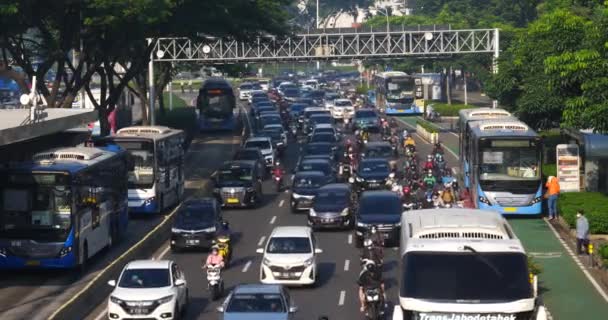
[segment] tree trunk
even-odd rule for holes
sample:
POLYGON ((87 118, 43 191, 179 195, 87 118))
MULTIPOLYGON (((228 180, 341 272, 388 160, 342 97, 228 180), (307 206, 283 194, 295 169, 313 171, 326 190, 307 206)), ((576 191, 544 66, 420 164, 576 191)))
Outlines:
POLYGON ((135 81, 132 82, 133 86, 133 92, 137 95, 141 102, 142 124, 145 125, 149 125, 148 110, 149 106, 147 96, 147 88, 145 85, 145 76, 139 75, 134 78, 135 81))
MULTIPOLYGON (((159 113, 159 115, 164 116, 166 112, 165 109, 163 95, 163 91, 161 87, 161 90, 157 91, 158 95, 157 94, 158 99, 159 113)), ((169 94, 171 94, 170 92, 169 94)))
POLYGON ((447 101, 448 105, 450 105, 452 104, 452 100, 451 93, 452 95, 451 85, 451 81, 450 83, 452 72, 452 67, 450 66, 448 73, 446 77, 446 87, 447 101))
POLYGON ((108 136, 110 133, 110 125, 108 121, 108 110, 105 108, 98 108, 100 127, 100 135, 103 136, 108 136))

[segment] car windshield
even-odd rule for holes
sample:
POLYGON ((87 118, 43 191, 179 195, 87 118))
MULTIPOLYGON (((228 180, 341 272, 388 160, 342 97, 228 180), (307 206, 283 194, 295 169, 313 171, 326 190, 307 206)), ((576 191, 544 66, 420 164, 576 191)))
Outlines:
POLYGON ((242 160, 257 160, 261 158, 258 152, 257 151, 249 150, 240 150, 242 151, 238 151, 235 156, 235 159, 242 160))
POLYGON ((321 99, 325 97, 325 92, 321 91, 313 91, 309 93, 312 98, 315 99, 321 99))
POLYGON ((240 181, 247 182, 251 181, 253 173, 251 168, 231 168, 227 169, 219 170, 219 178, 220 182, 240 181))
POLYGON ((307 106, 308 105, 302 104, 293 104, 289 106, 289 108, 291 112, 297 112, 299 113, 303 111, 307 106))
POLYGON ((270 149, 271 147, 270 142, 266 140, 257 140, 255 141, 248 141, 246 142, 244 147, 247 148, 253 148, 266 149, 270 149))
POLYGON ((308 144, 305 149, 304 151, 304 155, 326 155, 330 156, 332 153, 332 146, 328 144, 308 144))
POLYGON ((158 268, 154 269, 128 269, 124 271, 117 286, 123 288, 158 288, 170 286, 169 269, 161 269, 158 268))
POLYGON ((348 191, 344 190, 320 190, 316 195, 314 199, 314 203, 315 207, 319 206, 320 207, 331 205, 334 206, 342 206, 347 207, 349 200, 349 195, 348 191))
POLYGON ((394 154, 391 147, 389 146, 368 146, 364 152, 365 156, 367 157, 388 158, 392 157, 394 154))
POLYGON ((374 160, 368 161, 365 160, 361 162, 359 170, 363 173, 386 173, 388 176, 390 170, 389 165, 386 161, 376 160, 374 160))
POLYGON ((450 301, 503 302, 531 298, 532 292, 530 283, 526 256, 522 253, 488 252, 430 252, 415 251, 406 254, 403 259, 403 267, 404 271, 400 297, 404 297, 438 301, 450 301))
POLYGON ((240 90, 252 90, 253 88, 253 86, 248 84, 245 84, 240 86, 240 90))
POLYGON ((401 203, 399 198, 395 193, 395 196, 386 196, 370 195, 363 197, 360 201, 360 214, 371 214, 394 215, 401 215, 401 203))
POLYGON ((315 116, 310 118, 311 123, 318 124, 331 124, 333 123, 333 119, 332 117, 322 116, 315 116))
POLYGON ((268 125, 275 124, 282 124, 282 121, 280 117, 272 115, 273 116, 265 116, 260 118, 261 127, 263 128, 264 127, 268 125))
POLYGON ((182 206, 176 217, 175 222, 175 226, 179 228, 206 228, 214 226, 216 219, 214 211, 211 207, 201 206, 182 206))
POLYGON ((230 300, 225 311, 227 313, 286 313, 286 309, 282 297, 278 294, 234 294, 230 300))
POLYGON ((338 97, 340 96, 336 93, 326 93, 325 96, 326 99, 329 100, 340 98, 338 97))
POLYGON ((319 162, 304 162, 299 165, 298 170, 299 171, 320 171, 326 174, 330 173, 329 165, 327 163, 319 162))
POLYGON ((374 118, 377 116, 375 112, 373 111, 357 111, 356 116, 358 118, 374 118))
POLYGON ((320 128, 318 127, 314 129, 313 136, 320 133, 327 133, 333 135, 335 134, 335 130, 332 128, 320 128))
POLYGON ((332 143, 336 142, 336 138, 335 137, 333 134, 314 134, 311 138, 310 142, 312 143, 317 142, 327 142, 332 143))
POLYGON ((309 238, 303 237, 272 237, 269 242, 268 245, 267 253, 272 254, 304 254, 312 252, 311 244, 309 238))
POLYGON ((294 187, 299 188, 308 188, 313 189, 321 187, 321 186, 325 180, 326 182, 326 177, 322 176, 296 176, 294 179, 294 187))
POLYGON ((283 131, 272 130, 274 129, 269 129, 265 128, 260 134, 260 136, 267 136, 269 137, 275 142, 282 139, 281 133, 283 131))
POLYGON ((72 223, 71 215, 72 207, 72 194, 70 188, 64 185, 16 184, 9 184, 5 187, 0 189, 2 211, 0 213, 0 238, 23 239, 29 239, 42 242, 58 242, 65 241, 71 229, 72 223))
POLYGON ((350 101, 344 100, 337 100, 334 102, 334 106, 337 107, 348 107, 352 106, 352 103, 350 101))
POLYGON ((300 93, 298 89, 294 89, 288 88, 289 89, 285 89, 284 92, 285 96, 290 97, 297 97, 300 93))

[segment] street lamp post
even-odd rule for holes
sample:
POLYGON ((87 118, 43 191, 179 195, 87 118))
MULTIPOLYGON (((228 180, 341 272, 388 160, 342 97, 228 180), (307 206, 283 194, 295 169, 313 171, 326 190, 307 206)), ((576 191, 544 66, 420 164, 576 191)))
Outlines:
MULTIPOLYGON (((387 32, 391 31, 390 30, 390 24, 389 19, 388 10, 385 6, 384 10, 384 14, 386 18, 387 28, 387 32)), ((378 10, 379 12, 379 9, 375 9, 378 10)))
POLYGON ((319 29, 319 0, 317 0, 316 3, 316 28, 319 29))

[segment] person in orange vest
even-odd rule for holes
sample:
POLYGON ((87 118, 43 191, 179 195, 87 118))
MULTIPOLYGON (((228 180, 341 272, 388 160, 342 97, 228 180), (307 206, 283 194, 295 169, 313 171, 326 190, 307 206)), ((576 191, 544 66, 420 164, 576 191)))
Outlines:
POLYGON ((553 219, 557 218, 557 200, 560 192, 560 188, 558 180, 555 176, 549 176, 546 184, 547 192, 546 191, 547 204, 549 212, 549 220, 553 220, 553 219))

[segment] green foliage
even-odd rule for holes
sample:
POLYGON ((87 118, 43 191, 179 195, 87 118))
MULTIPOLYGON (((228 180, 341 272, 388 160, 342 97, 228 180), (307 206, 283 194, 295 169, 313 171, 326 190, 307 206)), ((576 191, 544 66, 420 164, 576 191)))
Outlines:
POLYGON ((557 176, 557 169, 556 164, 542 164, 542 172, 543 176, 547 177, 550 176, 557 176))
POLYGON ((422 119, 418 119, 416 122, 416 124, 420 126, 430 133, 438 133, 440 132, 440 128, 428 121, 422 119))
POLYGON ((574 228, 576 225, 576 211, 579 209, 583 209, 590 225, 590 232, 594 234, 608 234, 608 213, 605 209, 608 202, 608 196, 598 192, 573 192, 571 193, 562 193, 558 200, 558 210, 567 223, 574 228))
MULTIPOLYGON (((164 105, 168 107, 169 105, 169 97, 170 93, 173 97, 173 108, 181 108, 186 107, 188 106, 186 101, 177 95, 173 93, 164 92, 163 95, 163 99, 164 105)), ((192 85, 195 85, 194 81, 192 85)), ((200 85, 200 81, 198 84, 200 85)), ((175 85, 174 88, 175 90, 175 85)))
POLYGON ((604 266, 608 264, 608 243, 603 243, 605 244, 601 244, 598 250, 598 253, 604 262, 604 266))
POLYGON ((359 94, 363 94, 367 95, 368 91, 374 89, 370 86, 368 86, 364 84, 360 85, 359 84, 356 88, 356 93, 359 94))
POLYGON ((542 266, 535 261, 534 260, 533 258, 528 256, 527 260, 528 264, 528 269, 530 273, 534 275, 538 275, 542 273, 543 271, 542 266))
POLYGON ((197 119, 196 115, 195 108, 189 107, 183 107, 179 108, 175 108, 171 111, 167 110, 165 114, 158 114, 158 124, 178 129, 184 130, 186 134, 186 145, 189 145, 198 130, 198 126, 196 120, 197 119))
POLYGON ((468 109, 475 108, 475 106, 470 105, 458 104, 454 104, 450 105, 446 103, 433 102, 432 105, 434 110, 437 112, 442 116, 446 116, 451 117, 458 116, 459 111, 463 109, 468 109))

